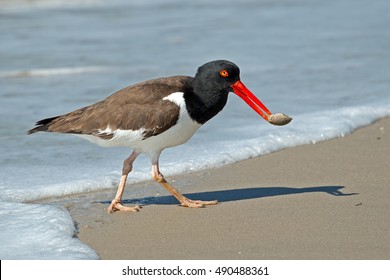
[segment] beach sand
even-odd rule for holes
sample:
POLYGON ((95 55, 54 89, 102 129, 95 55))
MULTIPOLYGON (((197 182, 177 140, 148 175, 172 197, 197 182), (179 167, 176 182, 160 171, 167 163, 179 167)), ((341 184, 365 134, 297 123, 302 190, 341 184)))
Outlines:
MULTIPOLYGON (((78 238, 96 250, 102 259, 390 259, 390 118, 386 118, 360 129, 345 137, 284 150, 223 167, 167 178, 178 189, 192 199, 219 200, 221 204, 200 209, 191 209, 177 206, 177 201, 162 190, 159 197, 146 199, 142 209, 137 213, 118 213, 110 214, 106 213, 107 204, 114 196, 115 190, 83 195, 63 202, 69 210, 79 229, 78 238)), ((124 199, 132 199, 132 185, 128 185, 124 195, 124 199)), ((137 184, 146 187, 159 187, 154 181, 137 184)))

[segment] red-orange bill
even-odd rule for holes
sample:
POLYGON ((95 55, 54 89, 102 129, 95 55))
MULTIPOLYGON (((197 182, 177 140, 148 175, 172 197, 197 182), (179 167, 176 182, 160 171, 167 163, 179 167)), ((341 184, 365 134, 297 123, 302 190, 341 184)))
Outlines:
POLYGON ((241 81, 238 81, 232 85, 233 90, 235 94, 236 94, 240 97, 255 111, 262 117, 271 124, 281 126, 285 125, 291 122, 292 118, 282 113, 272 114, 266 106, 253 94, 246 87, 241 81))
POLYGON ((241 81, 238 81, 232 85, 233 90, 235 94, 236 94, 241 98, 255 111, 267 121, 269 120, 269 116, 272 115, 272 114, 266 106, 252 93, 250 91, 241 81))

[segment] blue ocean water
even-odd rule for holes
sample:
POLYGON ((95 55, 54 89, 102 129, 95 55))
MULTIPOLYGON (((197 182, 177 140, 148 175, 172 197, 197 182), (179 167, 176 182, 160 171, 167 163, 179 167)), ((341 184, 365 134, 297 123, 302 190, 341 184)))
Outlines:
MULTIPOLYGON (((240 99, 232 93, 224 110, 200 129, 188 143, 165 151, 161 158, 161 170, 166 175, 181 173, 220 166, 286 148, 341 136, 390 114, 390 2, 385 0, 371 1, 355 0, 327 1, 294 0, 194 1, 187 3, 179 0, 159 1, 40 0, 32 1, 21 0, 0 2, 0 196, 1 206, 0 213, 1 231, 0 259, 55 259, 97 258, 96 253, 73 237, 75 229, 67 210, 53 206, 25 203, 34 200, 117 187, 122 163, 131 151, 125 148, 104 149, 71 135, 38 134, 27 136, 26 132, 39 119, 59 115, 96 102, 125 86, 151 78, 174 75, 194 75, 197 67, 210 60, 229 59, 241 67, 241 80, 275 113, 284 112, 295 119, 286 127, 274 127, 265 122, 240 99), (43 243, 47 250, 41 250, 43 243)), ((148 157, 139 157, 129 179, 129 183, 150 179, 150 167, 148 157)), ((155 195, 146 189, 144 196, 155 195)))

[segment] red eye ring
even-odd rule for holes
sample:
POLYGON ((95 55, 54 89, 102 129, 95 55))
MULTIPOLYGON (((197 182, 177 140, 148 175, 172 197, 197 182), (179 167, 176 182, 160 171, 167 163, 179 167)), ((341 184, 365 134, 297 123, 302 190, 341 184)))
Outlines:
POLYGON ((229 75, 228 71, 224 69, 225 70, 222 70, 219 72, 220 76, 224 77, 228 77, 229 75))

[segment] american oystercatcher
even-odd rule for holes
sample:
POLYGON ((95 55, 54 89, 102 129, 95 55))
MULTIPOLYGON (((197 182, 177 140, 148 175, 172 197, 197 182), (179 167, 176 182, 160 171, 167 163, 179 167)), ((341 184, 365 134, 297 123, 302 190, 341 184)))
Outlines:
POLYGON ((136 212, 141 208, 137 205, 133 207, 125 206, 121 203, 127 177, 132 168, 132 164, 139 154, 144 153, 150 157, 152 164, 152 178, 159 183, 180 202, 181 206, 196 208, 219 203, 215 200, 209 201, 192 200, 184 196, 166 181, 159 169, 159 156, 164 149, 185 143, 201 126, 221 111, 226 104, 229 92, 233 92, 240 97, 268 122, 278 125, 284 125, 292 119, 282 114, 273 114, 248 90, 240 80, 240 70, 234 63, 224 60, 210 61, 197 69, 196 77, 184 76, 175 76, 150 80, 127 87, 113 94, 102 101, 66 114, 41 120, 36 123, 36 127, 28 131, 28 135, 40 131, 74 134, 104 147, 124 146, 132 148, 133 152, 123 163, 122 174, 116 195, 108 208, 108 212, 121 211, 136 212))

